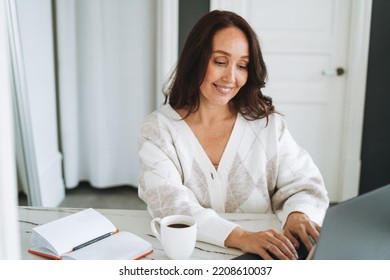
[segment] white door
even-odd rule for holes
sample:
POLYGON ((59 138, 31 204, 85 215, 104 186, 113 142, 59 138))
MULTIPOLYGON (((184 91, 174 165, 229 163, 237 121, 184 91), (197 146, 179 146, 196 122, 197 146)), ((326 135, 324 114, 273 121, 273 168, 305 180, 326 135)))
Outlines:
POLYGON ((333 0, 279 0, 275 1, 265 0, 250 0, 244 1, 224 0, 222 1, 212 1, 211 9, 218 9, 231 10, 240 14, 249 21, 259 37, 269 74, 269 80, 263 94, 271 96, 278 111, 285 115, 291 133, 298 143, 309 152, 322 173, 331 201, 340 201, 340 171, 342 163, 341 157, 344 104, 346 81, 346 75, 337 75, 336 68, 346 69, 347 63, 347 52, 351 2, 345 0, 341 1, 333 0))

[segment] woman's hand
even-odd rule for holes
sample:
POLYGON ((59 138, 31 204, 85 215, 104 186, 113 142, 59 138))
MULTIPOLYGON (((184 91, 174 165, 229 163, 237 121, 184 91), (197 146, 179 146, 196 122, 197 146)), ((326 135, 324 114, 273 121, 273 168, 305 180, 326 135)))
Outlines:
POLYGON ((271 260, 273 259, 272 255, 279 259, 297 259, 297 253, 293 245, 288 238, 272 229, 270 230, 259 232, 250 232, 243 229, 237 226, 230 234, 225 241, 225 246, 230 247, 241 249, 244 252, 248 252, 260 255, 264 260, 271 260))
POLYGON ((293 243, 295 248, 299 248, 299 244, 298 237, 310 253, 313 246, 313 244, 310 238, 311 238, 315 241, 318 241, 319 235, 321 228, 319 225, 309 219, 304 213, 300 212, 292 212, 288 217, 286 223, 284 227, 284 235, 293 243))

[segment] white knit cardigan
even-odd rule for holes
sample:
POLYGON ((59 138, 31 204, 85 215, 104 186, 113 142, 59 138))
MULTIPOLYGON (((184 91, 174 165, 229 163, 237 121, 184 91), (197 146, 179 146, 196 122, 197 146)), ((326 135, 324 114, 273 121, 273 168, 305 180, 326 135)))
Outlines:
POLYGON ((141 199, 145 201, 152 216, 161 217, 173 214, 184 214, 194 216, 198 223, 198 240, 224 247, 224 240, 237 225, 220 217, 217 213, 276 213, 283 225, 288 215, 294 211, 301 211, 314 221, 321 224, 329 203, 321 174, 306 151, 297 145, 287 129, 283 117, 277 114, 269 115, 268 126, 265 119, 249 121, 239 114, 217 170, 216 170, 189 126, 170 105, 165 105, 147 117, 140 131, 139 144, 140 168, 138 193, 141 199))

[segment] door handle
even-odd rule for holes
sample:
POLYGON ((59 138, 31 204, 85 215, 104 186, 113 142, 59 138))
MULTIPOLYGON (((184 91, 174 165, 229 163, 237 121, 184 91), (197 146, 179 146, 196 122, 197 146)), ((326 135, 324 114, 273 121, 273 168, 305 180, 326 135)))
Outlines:
POLYGON ((339 67, 335 69, 326 69, 322 71, 322 74, 325 76, 342 76, 345 72, 345 70, 343 68, 339 67))

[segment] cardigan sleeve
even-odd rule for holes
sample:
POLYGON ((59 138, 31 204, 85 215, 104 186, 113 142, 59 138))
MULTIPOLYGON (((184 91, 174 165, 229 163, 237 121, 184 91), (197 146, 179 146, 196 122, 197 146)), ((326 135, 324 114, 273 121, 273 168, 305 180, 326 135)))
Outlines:
POLYGON ((275 192, 272 197, 273 210, 281 221, 283 227, 289 214, 292 212, 297 211, 305 213, 310 219, 319 224, 322 224, 329 201, 323 179, 319 170, 308 153, 296 143, 290 134, 287 128, 284 119, 280 118, 278 130, 279 139, 277 140, 279 144, 278 172, 275 192))
POLYGON ((180 214, 193 216, 197 221, 198 229, 197 240, 224 247, 224 241, 231 232, 237 225, 220 217, 214 210, 203 208, 200 204, 192 191, 187 186, 183 185, 183 174, 174 141, 174 137, 167 124, 161 124, 157 114, 152 114, 145 122, 141 128, 139 139, 139 147, 140 167, 138 193, 140 198, 145 201, 152 216, 153 217, 163 217, 175 214, 180 214))

